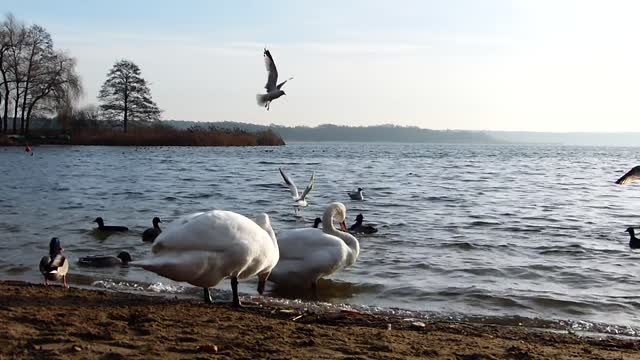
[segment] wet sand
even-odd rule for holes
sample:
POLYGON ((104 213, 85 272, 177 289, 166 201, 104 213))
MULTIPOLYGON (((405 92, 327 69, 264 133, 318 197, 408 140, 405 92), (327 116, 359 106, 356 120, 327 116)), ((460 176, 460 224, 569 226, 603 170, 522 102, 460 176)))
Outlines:
POLYGON ((5 281, 0 284, 0 359, 226 359, 466 359, 640 359, 640 340, 581 336, 546 332, 527 328, 463 323, 429 322, 418 324, 403 320, 344 311, 319 314, 307 314, 283 308, 265 307, 234 309, 225 304, 206 305, 202 301, 73 288, 65 289, 55 285, 45 289, 44 285, 5 281))

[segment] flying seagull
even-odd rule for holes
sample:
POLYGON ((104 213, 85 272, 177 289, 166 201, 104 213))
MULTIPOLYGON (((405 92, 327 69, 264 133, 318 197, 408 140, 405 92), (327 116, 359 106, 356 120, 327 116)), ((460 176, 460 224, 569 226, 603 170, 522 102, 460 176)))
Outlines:
POLYGON ((265 48, 264 51, 264 57, 266 69, 268 73, 268 79, 265 88, 268 92, 265 94, 257 94, 256 96, 257 102, 259 106, 263 106, 269 111, 270 102, 286 94, 281 88, 286 82, 293 79, 293 76, 279 84, 277 84, 278 76, 278 72, 274 61, 270 51, 265 48))
POLYGON ((314 184, 315 172, 311 175, 309 184, 301 195, 300 195, 296 186, 292 179, 287 175, 283 171, 280 167, 279 169, 280 173, 282 176, 290 191, 293 198, 295 212, 297 213, 300 208, 306 207, 308 204, 306 200, 306 197, 313 188, 314 184))
POLYGON ((630 170, 624 175, 616 181, 616 184, 623 185, 640 179, 640 166, 636 166, 630 170))

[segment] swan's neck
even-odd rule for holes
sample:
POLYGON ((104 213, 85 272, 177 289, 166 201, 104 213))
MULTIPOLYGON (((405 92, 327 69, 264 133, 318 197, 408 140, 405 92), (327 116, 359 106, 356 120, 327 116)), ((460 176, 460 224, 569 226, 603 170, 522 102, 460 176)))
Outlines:
POLYGON ((340 231, 335 228, 333 224, 333 218, 336 210, 329 212, 325 212, 322 222, 323 226, 323 231, 328 234, 335 236, 341 239, 347 246, 351 250, 347 256, 347 265, 353 264, 356 260, 359 254, 359 242, 355 237, 348 233, 340 231))

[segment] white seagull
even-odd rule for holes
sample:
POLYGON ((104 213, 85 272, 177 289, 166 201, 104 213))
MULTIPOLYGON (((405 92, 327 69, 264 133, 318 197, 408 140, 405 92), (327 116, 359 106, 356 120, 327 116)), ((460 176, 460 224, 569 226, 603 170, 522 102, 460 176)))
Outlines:
POLYGON ((363 196, 364 192, 362 188, 358 187, 356 192, 348 192, 349 197, 353 200, 360 200, 360 201, 364 200, 364 198, 363 196))
POLYGON ((306 200, 307 196, 313 188, 314 184, 315 172, 312 173, 309 183, 304 192, 300 195, 296 186, 292 179, 287 175, 284 172, 280 167, 279 169, 280 173, 282 176, 290 191, 294 201, 294 208, 297 214, 299 209, 307 206, 308 204, 306 200))
POLYGON ((268 92, 265 94, 257 94, 256 96, 257 102, 259 106, 263 106, 269 111, 270 102, 286 94, 281 88, 286 82, 293 79, 293 76, 277 85, 278 73, 275 63, 271 54, 269 50, 264 49, 264 57, 267 73, 268 71, 268 79, 265 88, 268 92))

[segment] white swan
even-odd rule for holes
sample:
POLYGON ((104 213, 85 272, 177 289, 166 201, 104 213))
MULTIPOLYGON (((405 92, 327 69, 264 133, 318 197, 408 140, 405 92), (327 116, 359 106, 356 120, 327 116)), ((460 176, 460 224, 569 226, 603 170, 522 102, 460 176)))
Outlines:
POLYGON ((289 230, 281 233, 278 238, 278 243, 280 247, 280 260, 271 273, 269 280, 278 284, 311 286, 315 292, 317 280, 338 271, 355 263, 360 251, 358 240, 351 234, 337 230, 332 223, 335 218, 340 223, 342 228, 346 232, 345 220, 346 216, 346 207, 341 203, 336 202, 330 204, 324 212, 322 223, 323 229, 309 228, 289 230))
POLYGON ((280 167, 279 169, 280 173, 289 188, 294 201, 294 209, 297 213, 299 209, 308 206, 306 199, 307 196, 314 186, 315 172, 313 172, 310 178, 309 184, 301 195, 300 195, 296 186, 292 179, 287 175, 284 172, 280 167))
POLYGON ((184 282, 204 288, 204 301, 211 303, 211 299, 208 288, 216 285, 226 277, 231 277, 234 306, 240 306, 237 289, 238 280, 257 275, 259 279, 258 292, 262 294, 266 280, 279 258, 279 248, 268 215, 260 214, 255 222, 244 216, 230 211, 214 210, 187 215, 171 223, 156 239, 152 247, 153 258, 129 263, 133 266, 138 266, 173 280, 184 282))

